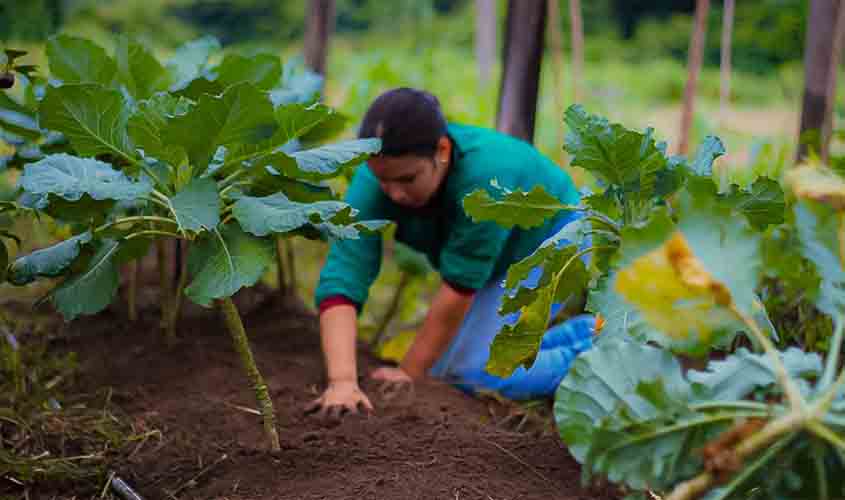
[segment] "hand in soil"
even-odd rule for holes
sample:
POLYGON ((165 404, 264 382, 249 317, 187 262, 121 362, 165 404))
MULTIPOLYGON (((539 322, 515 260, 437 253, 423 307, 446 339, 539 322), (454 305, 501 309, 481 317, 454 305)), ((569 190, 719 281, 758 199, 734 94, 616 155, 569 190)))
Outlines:
POLYGON ((342 381, 344 382, 331 382, 320 398, 313 401, 304 409, 307 415, 313 414, 321 418, 338 419, 348 414, 371 413, 375 410, 368 398, 360 389, 357 382, 342 381))
POLYGON ((375 380, 381 382, 379 389, 381 397, 386 401, 393 401, 399 399, 410 401, 413 397, 413 379, 403 369, 396 367, 381 367, 371 373, 370 377, 375 380))

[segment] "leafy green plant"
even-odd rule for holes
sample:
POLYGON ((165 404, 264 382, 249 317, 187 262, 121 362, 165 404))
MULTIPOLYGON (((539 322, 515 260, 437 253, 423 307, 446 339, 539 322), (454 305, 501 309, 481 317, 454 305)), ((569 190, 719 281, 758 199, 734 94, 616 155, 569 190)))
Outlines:
POLYGON ((381 230, 384 221, 356 221, 354 209, 339 201, 322 182, 379 150, 379 140, 354 140, 290 151, 295 140, 304 143, 327 134, 337 123, 335 112, 321 104, 285 103, 281 61, 262 53, 250 57, 228 53, 217 67, 207 63, 220 46, 211 38, 187 43, 164 65, 143 46, 129 38, 120 38, 113 57, 90 41, 61 35, 50 40, 47 51, 53 79, 38 104, 38 125, 66 136, 74 153, 51 154, 24 166, 19 182, 21 204, 73 223, 73 237, 17 259, 10 267, 9 282, 20 286, 40 278, 62 278, 47 298, 69 320, 104 309, 113 299, 118 285, 118 267, 146 254, 151 243, 174 238, 188 243, 187 272, 175 296, 185 295, 196 304, 221 310, 258 399, 272 449, 279 450, 273 408, 266 386, 254 362, 238 311, 230 298, 239 290, 257 283, 272 262, 275 235, 301 235, 313 238, 358 238, 360 233, 381 230))
POLYGON ((525 260, 511 267, 505 284, 513 290, 502 304, 502 312, 522 311, 516 326, 502 330, 494 342, 488 372, 506 375, 520 364, 530 364, 547 325, 549 306, 585 288, 589 291, 588 309, 599 315, 595 347, 578 358, 556 393, 555 414, 561 437, 584 467, 584 477, 600 474, 635 491, 651 490, 668 499, 795 498, 839 498, 845 491, 839 471, 845 462, 843 372, 840 357, 844 329, 841 286, 845 278, 845 181, 832 171, 818 166, 795 168, 787 176, 793 197, 784 196, 779 183, 761 176, 742 187, 721 185, 711 163, 724 151, 718 139, 707 138, 692 160, 669 158, 650 136, 612 125, 575 107, 565 115, 571 131, 566 143, 574 164, 586 168, 603 181, 604 193, 588 195, 578 207, 564 207, 539 189, 530 192, 475 193, 465 200, 465 208, 475 217, 531 227, 560 210, 577 210, 583 214, 525 260), (806 282, 816 310, 831 320, 834 327, 827 357, 796 347, 778 350, 773 340, 780 336, 758 295, 765 276, 775 276, 782 268, 766 269, 773 252, 770 238, 777 230, 793 233, 796 249, 816 273, 806 282), (673 353, 711 356, 705 371, 686 370, 673 353), (543 277, 535 289, 517 287, 529 269, 542 265, 543 277), (754 352, 733 342, 737 332, 744 332, 754 352), (578 255, 593 253, 589 266, 582 265, 578 255), (573 243, 558 249, 554 244, 562 239, 573 243))

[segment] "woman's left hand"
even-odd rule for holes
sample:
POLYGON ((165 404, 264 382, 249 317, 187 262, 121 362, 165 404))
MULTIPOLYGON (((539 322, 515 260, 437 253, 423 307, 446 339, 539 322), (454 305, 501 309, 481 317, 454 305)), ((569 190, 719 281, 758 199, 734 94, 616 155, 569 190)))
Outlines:
POLYGON ((370 376, 372 379, 383 382, 380 386, 379 391, 384 400, 388 401, 397 399, 400 396, 404 396, 400 399, 405 399, 404 395, 409 399, 413 399, 413 378, 400 367, 381 367, 372 372, 370 376))

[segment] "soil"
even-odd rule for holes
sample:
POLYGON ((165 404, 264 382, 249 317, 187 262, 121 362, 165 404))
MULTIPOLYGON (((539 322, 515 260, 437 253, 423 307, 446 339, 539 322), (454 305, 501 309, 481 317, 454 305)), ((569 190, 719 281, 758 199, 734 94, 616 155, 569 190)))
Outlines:
MULTIPOLYGON (((259 417, 252 413, 257 404, 221 320, 214 314, 188 310, 179 327, 180 339, 172 349, 165 348, 155 309, 142 311, 140 321, 128 324, 122 311, 114 310, 71 324, 64 332, 61 349, 77 352, 80 365, 79 390, 111 389, 111 401, 131 420, 134 430, 157 430, 162 433, 137 445, 113 466, 115 472, 146 500, 183 499, 369 499, 598 500, 618 498, 609 487, 582 488, 580 467, 563 446, 548 419, 519 430, 496 423, 506 414, 505 405, 471 397, 435 380, 417 384, 412 400, 385 402, 375 386, 362 377, 362 385, 378 409, 373 416, 348 416, 340 420, 324 420, 303 414, 303 408, 319 394, 325 381, 316 318, 299 307, 285 307, 240 296, 240 301, 253 350, 276 407, 282 453, 269 453, 259 417)), ((360 346, 359 371, 364 374, 380 364, 360 346)))

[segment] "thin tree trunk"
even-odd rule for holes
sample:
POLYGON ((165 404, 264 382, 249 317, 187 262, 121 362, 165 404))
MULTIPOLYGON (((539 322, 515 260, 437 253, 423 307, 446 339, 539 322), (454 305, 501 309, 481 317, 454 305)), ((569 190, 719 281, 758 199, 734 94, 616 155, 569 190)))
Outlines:
POLYGON ((828 82, 828 98, 826 104, 825 115, 825 119, 822 130, 822 136, 821 155, 824 162, 829 162, 830 143, 833 131, 834 111, 834 107, 836 99, 837 76, 842 57, 843 43, 845 43, 845 14, 845 7, 840 6, 838 9, 834 38, 830 63, 831 65, 829 72, 828 82))
POLYGON ((326 65, 328 50, 328 41, 334 25, 335 13, 335 0, 309 0, 306 12, 306 29, 304 39, 304 57, 306 66, 313 71, 322 75, 326 75, 326 65))
POLYGON ((479 71, 479 81, 483 90, 487 87, 491 79, 493 66, 495 62, 497 45, 497 27, 496 4, 495 0, 475 0, 476 14, 475 49, 475 53, 479 71))
POLYGON ((581 101, 582 97, 582 87, 581 82, 583 78, 584 56, 584 39, 580 0, 569 0, 569 8, 571 27, 572 55, 572 67, 573 101, 577 103, 581 101))
POLYGON ((558 130, 557 139, 556 143, 559 162, 563 165, 564 155, 562 142, 565 132, 562 118, 564 111, 562 80, 563 68, 562 53, 563 49, 562 42, 562 36, 560 24, 560 13, 558 0, 547 0, 547 5, 548 9, 547 14, 548 19, 547 24, 549 40, 548 44, 552 53, 553 72, 553 89, 552 89, 555 111, 554 115, 558 130))
POLYGON ((719 110, 720 118, 723 119, 728 108, 730 96, 731 63, 732 41, 732 36, 734 20, 734 14, 735 0, 724 0, 724 6, 722 24, 723 22, 720 52, 720 106, 719 110))
POLYGON ((709 7, 709 0, 697 0, 696 4, 694 28, 689 48, 688 61, 688 77, 684 93, 684 98, 681 119, 681 126, 678 153, 683 155, 688 153, 689 136, 694 116, 694 104, 697 85, 703 58, 703 53, 709 7))
POLYGON ((539 86, 547 7, 545 0, 508 0, 508 10, 504 49, 504 66, 497 119, 497 129, 511 135, 529 142, 533 141, 536 109, 539 86))
POLYGON ((277 432, 274 407, 266 384, 255 362, 242 321, 236 306, 230 297, 215 300, 217 306, 223 314, 227 328, 233 340, 234 346, 240 358, 243 367, 253 388, 261 411, 264 429, 270 442, 271 450, 275 452, 280 451, 279 437, 277 432))
POLYGON ((806 34, 804 59, 805 79, 797 154, 797 161, 803 160, 811 148, 819 154, 822 150, 822 137, 825 120, 825 114, 830 107, 829 100, 834 98, 828 93, 831 79, 832 59, 836 25, 838 0, 811 0, 806 34), (809 140, 807 132, 815 132, 817 136, 809 140))

